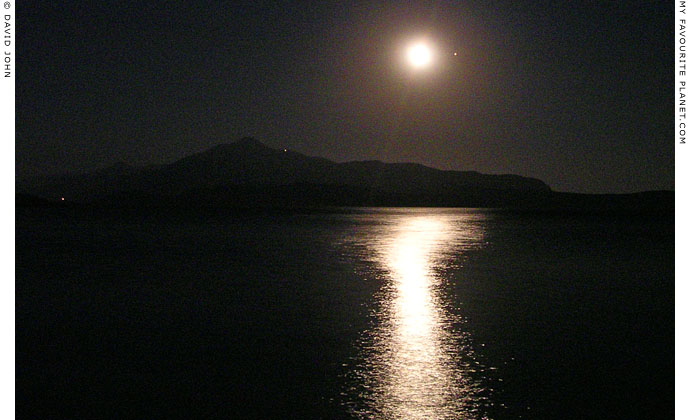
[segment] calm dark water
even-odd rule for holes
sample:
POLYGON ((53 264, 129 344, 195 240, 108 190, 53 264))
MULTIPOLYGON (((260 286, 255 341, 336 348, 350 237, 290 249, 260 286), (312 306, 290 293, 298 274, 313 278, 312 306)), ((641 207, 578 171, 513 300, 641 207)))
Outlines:
POLYGON ((653 218, 516 214, 472 209, 349 209, 329 214, 275 214, 180 217, 115 217, 18 209, 16 236, 16 397, 18 418, 269 418, 440 419, 673 418, 673 320, 674 244, 673 221, 653 218))

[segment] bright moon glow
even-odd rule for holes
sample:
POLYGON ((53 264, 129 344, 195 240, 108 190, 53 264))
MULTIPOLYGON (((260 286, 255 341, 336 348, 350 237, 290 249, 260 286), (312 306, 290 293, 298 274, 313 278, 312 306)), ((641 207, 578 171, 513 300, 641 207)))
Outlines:
POLYGON ((428 66, 431 60, 431 51, 427 45, 422 43, 418 43, 413 45, 408 49, 408 53, 407 55, 408 59, 412 65, 417 68, 420 68, 428 66))

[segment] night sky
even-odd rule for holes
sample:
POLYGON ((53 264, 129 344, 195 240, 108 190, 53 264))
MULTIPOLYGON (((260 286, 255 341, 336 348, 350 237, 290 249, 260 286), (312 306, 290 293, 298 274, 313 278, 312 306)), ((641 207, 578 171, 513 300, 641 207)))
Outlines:
POLYGON ((180 2, 145 1, 17 2, 16 169, 19 176, 92 169, 122 161, 132 164, 167 163, 218 144, 252 135, 268 145, 339 161, 377 159, 389 162, 413 161, 438 168, 535 176, 560 192, 626 192, 674 188, 673 145, 673 3, 655 1, 397 1, 229 2, 201 0, 180 2), (428 69, 414 70, 402 59, 407 44, 422 37, 433 45, 436 60, 428 69))

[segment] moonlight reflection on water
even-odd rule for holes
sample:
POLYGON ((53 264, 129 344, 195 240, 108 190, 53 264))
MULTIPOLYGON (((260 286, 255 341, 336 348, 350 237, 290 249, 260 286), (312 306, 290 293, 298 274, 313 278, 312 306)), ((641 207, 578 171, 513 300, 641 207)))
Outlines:
POLYGON ((379 271, 385 276, 385 284, 377 297, 377 310, 372 314, 375 327, 364 333, 360 341, 361 358, 352 373, 353 381, 350 398, 359 402, 351 404, 353 413, 362 418, 403 419, 434 419, 483 418, 482 407, 486 402, 486 394, 475 374, 478 367, 466 335, 460 328, 460 320, 451 306, 452 300, 444 289, 447 280, 442 273, 458 262, 463 250, 479 245, 483 236, 482 224, 477 215, 436 215, 405 214, 392 216, 391 223, 384 225, 373 235, 364 235, 364 246, 379 271))

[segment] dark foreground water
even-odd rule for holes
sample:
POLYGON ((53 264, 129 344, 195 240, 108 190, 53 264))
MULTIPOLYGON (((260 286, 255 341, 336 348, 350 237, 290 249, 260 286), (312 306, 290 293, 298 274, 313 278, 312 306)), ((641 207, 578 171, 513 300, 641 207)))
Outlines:
POLYGON ((552 419, 664 419, 673 417, 673 280, 673 220, 653 218, 514 214, 496 211, 457 209, 352 209, 326 214, 285 214, 141 217, 88 216, 18 208, 16 238, 16 397, 18 418, 157 418, 552 419))

